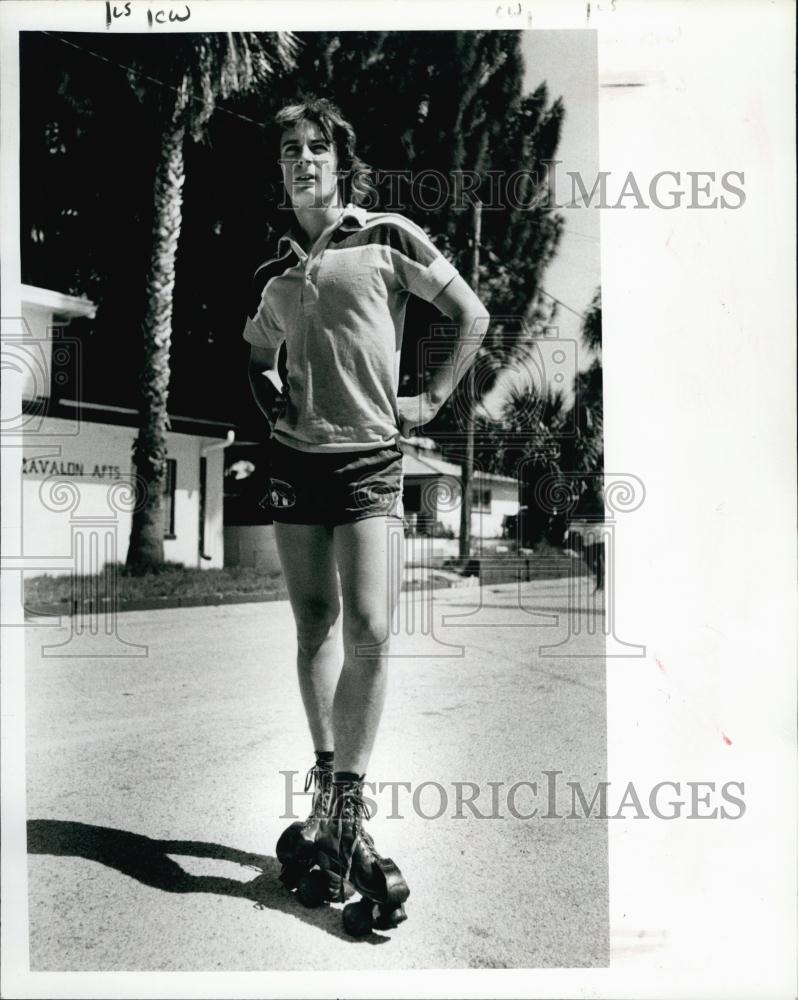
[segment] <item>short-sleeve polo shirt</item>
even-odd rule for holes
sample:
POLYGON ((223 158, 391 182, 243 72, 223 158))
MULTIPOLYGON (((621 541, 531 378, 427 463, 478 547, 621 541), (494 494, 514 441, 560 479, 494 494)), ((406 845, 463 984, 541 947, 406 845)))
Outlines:
POLYGON ((278 348, 285 340, 288 372, 286 401, 272 431, 275 438, 287 446, 310 452, 360 451, 391 444, 399 437, 399 417, 396 398, 406 303, 411 294, 431 302, 458 273, 419 226, 399 214, 371 213, 350 204, 306 253, 299 244, 296 230, 290 230, 279 239, 276 254, 256 270, 243 338, 256 347, 278 348))

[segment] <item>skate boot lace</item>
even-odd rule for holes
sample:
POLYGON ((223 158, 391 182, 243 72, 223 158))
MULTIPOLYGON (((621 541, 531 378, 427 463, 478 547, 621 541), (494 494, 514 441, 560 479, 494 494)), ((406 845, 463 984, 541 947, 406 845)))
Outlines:
POLYGON ((349 881, 353 861, 359 840, 367 847, 368 851, 374 859, 379 859, 373 840, 369 834, 363 827, 363 822, 371 818, 371 809, 362 797, 362 782, 341 787, 337 794, 334 811, 338 825, 339 853, 345 822, 352 822, 354 826, 355 836, 351 846, 344 878, 349 881))
POLYGON ((328 813, 332 795, 332 770, 315 764, 307 771, 304 788, 305 794, 313 788, 313 797, 310 818, 324 818, 328 813))

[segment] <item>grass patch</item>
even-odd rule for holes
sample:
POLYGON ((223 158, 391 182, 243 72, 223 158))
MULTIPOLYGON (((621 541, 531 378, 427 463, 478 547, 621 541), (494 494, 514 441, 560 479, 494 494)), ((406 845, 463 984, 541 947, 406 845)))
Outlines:
POLYGON ((109 565, 99 574, 74 578, 69 575, 50 576, 46 574, 28 578, 24 582, 24 605, 31 611, 47 605, 68 604, 74 599, 86 598, 116 592, 117 601, 148 600, 163 598, 208 598, 218 596, 255 594, 265 592, 285 595, 285 587, 282 575, 278 570, 268 573, 245 567, 201 570, 167 563, 155 572, 141 576, 129 574, 123 564, 109 565))

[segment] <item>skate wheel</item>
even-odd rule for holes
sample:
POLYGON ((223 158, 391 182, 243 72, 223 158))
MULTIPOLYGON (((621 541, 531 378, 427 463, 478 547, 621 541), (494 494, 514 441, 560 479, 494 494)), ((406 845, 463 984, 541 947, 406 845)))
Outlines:
POLYGON ((287 889, 292 890, 296 889, 307 872, 307 866, 298 864, 287 864, 283 866, 279 877, 280 881, 287 889))
POLYGON ((307 908, 318 908, 328 897, 328 881, 324 872, 318 869, 314 869, 303 876, 298 883, 296 895, 300 902, 307 908))
POLYGON ((394 928, 407 919, 407 915, 404 906, 400 906, 390 909, 380 906, 378 915, 374 923, 375 928, 382 930, 386 930, 394 928))
POLYGON ((293 823, 283 831, 278 840, 276 846, 276 854, 279 861, 284 865, 294 864, 299 859, 296 857, 297 849, 301 847, 301 839, 302 823, 298 821, 293 823))
POLYGON ((373 911, 373 904, 364 898, 355 903, 351 903, 344 907, 343 914, 343 925, 346 932, 353 937, 364 937, 370 933, 374 926, 373 911))
POLYGON ((385 901, 381 904, 381 909, 390 910, 399 908, 409 897, 410 890, 399 868, 391 858, 380 859, 379 867, 385 882, 384 897, 385 901))
POLYGON ((326 892, 325 899, 331 902, 344 902, 352 897, 355 891, 352 885, 340 876, 326 870, 322 870, 326 880, 326 892))

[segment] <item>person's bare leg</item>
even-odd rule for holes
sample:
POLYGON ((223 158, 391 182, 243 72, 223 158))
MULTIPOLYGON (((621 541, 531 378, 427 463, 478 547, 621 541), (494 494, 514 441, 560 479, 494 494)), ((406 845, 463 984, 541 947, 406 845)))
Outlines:
POLYGON ((318 864, 332 885, 349 886, 361 894, 361 899, 343 908, 343 925, 350 935, 361 937, 375 927, 382 930, 394 928, 408 918, 403 906, 410 894, 409 885, 393 859, 381 857, 363 825, 370 813, 363 797, 363 785, 383 708, 386 690, 390 628, 401 585, 403 531, 401 523, 379 516, 335 528, 335 552, 342 584, 344 647, 344 664, 334 698, 335 769, 328 815, 321 820, 315 845, 318 864))
POLYGON ((401 584, 403 535, 401 525, 382 517, 371 517, 357 522, 336 527, 334 531, 334 551, 340 574, 343 602, 344 662, 333 703, 333 725, 335 740, 335 771, 361 774, 366 772, 382 713, 386 693, 391 616, 397 604, 401 584))
POLYGON ((333 529, 317 525, 292 525, 275 523, 275 537, 297 629, 297 668, 300 691, 315 751, 334 751, 333 701, 341 670, 337 639, 340 604, 333 545, 333 529))

